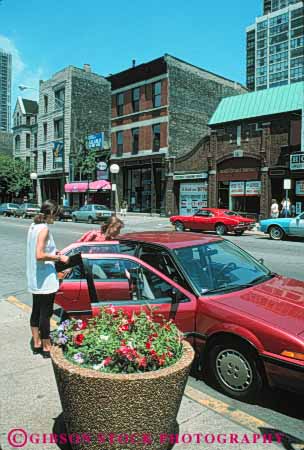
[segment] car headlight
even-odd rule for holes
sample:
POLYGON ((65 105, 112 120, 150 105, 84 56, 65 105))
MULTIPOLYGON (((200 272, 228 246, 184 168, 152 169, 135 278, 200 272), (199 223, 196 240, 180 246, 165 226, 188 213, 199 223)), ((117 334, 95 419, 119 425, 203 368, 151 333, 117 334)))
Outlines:
POLYGON ((302 353, 295 352, 287 350, 285 350, 280 354, 283 356, 288 357, 290 358, 299 360, 304 361, 304 354, 302 353))

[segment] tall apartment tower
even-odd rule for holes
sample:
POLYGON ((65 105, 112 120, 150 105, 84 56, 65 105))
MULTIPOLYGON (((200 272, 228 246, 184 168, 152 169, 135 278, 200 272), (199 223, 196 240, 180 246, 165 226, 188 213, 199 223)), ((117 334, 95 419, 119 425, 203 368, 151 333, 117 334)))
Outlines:
POLYGON ((12 55, 1 49, 0 50, 0 131, 10 131, 11 123, 11 91, 12 69, 12 55))
POLYGON ((255 23, 247 28, 247 87, 251 90, 259 90, 292 83, 304 80, 304 0, 264 0, 263 7, 263 16, 256 18, 255 23))

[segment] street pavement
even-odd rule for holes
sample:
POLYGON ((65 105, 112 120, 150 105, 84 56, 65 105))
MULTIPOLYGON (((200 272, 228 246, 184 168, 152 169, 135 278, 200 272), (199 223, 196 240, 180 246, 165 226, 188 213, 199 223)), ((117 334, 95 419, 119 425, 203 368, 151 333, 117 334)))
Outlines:
MULTIPOLYGON (((0 365, 0 396, 1 400, 0 419, 0 448, 7 449, 12 448, 7 444, 6 433, 11 428, 24 428, 31 432, 38 432, 50 433, 56 417, 60 414, 61 410, 50 362, 31 355, 28 347, 30 336, 28 324, 31 302, 30 295, 26 292, 25 269, 25 252, 26 236, 30 221, 28 220, 0 217, 0 336, 1 340, 0 359, 6 363, 0 365), (13 304, 7 301, 8 296, 13 304)), ((304 450, 303 403, 304 398, 281 391, 265 391, 262 400, 254 404, 241 403, 217 392, 203 380, 196 380, 190 377, 179 415, 181 427, 180 433, 228 434, 233 433, 259 433, 264 430, 278 430, 290 436, 280 448, 304 450)), ((240 237, 226 237, 258 258, 264 258, 266 264, 272 271, 304 280, 304 241, 294 239, 281 242, 273 242, 260 233, 249 233, 240 237)), ((92 225, 56 222, 52 229, 57 247, 62 248, 74 241, 84 232, 92 228, 92 225)), ((167 218, 130 216, 125 221, 126 225, 124 231, 161 230, 172 230, 167 218)), ((215 449, 230 448, 228 444, 189 444, 179 443, 175 448, 206 448, 210 446, 215 449)), ((231 444, 231 448, 248 448, 254 444, 231 444)), ((24 448, 52 448, 46 444, 42 446, 31 444, 24 448)), ((262 443, 256 443, 253 448, 258 449, 262 448, 262 443)), ((266 444, 272 447, 279 448, 275 444, 266 444)))

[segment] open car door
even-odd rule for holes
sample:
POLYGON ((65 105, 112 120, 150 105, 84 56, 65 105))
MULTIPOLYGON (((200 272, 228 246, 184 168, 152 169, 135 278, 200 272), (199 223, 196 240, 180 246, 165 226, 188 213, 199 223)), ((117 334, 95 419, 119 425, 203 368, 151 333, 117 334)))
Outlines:
POLYGON ((87 285, 81 287, 81 298, 90 298, 92 315, 98 315, 101 307, 106 306, 112 306, 116 309, 120 309, 129 314, 143 310, 149 313, 153 313, 153 319, 161 321, 163 316, 167 320, 172 318, 180 330, 184 332, 195 330, 195 316, 197 301, 195 296, 155 269, 137 258, 127 255, 116 254, 100 255, 87 254, 83 256, 83 260, 87 285))

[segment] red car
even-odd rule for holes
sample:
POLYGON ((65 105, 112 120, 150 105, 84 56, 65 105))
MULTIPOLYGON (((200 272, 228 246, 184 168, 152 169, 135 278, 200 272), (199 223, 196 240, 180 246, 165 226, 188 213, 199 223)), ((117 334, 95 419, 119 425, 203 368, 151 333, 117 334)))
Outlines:
POLYGON ((266 383, 304 393, 304 283, 271 273, 264 265, 234 244, 219 237, 204 237, 195 233, 161 232, 144 232, 124 235, 119 238, 123 254, 83 254, 83 266, 68 270, 54 301, 63 308, 68 317, 83 318, 98 314, 101 306, 110 305, 129 312, 141 310, 149 305, 157 308, 156 313, 175 320, 177 325, 191 341, 197 352, 197 370, 205 368, 220 389, 236 399, 253 399, 266 383))
POLYGON ((176 231, 184 231, 189 228, 192 231, 213 231, 220 235, 224 235, 228 232, 233 232, 237 235, 242 235, 244 231, 252 229, 255 224, 255 220, 244 217, 235 212, 226 209, 204 208, 199 210, 192 216, 172 216, 170 219, 171 223, 175 226, 176 231))

